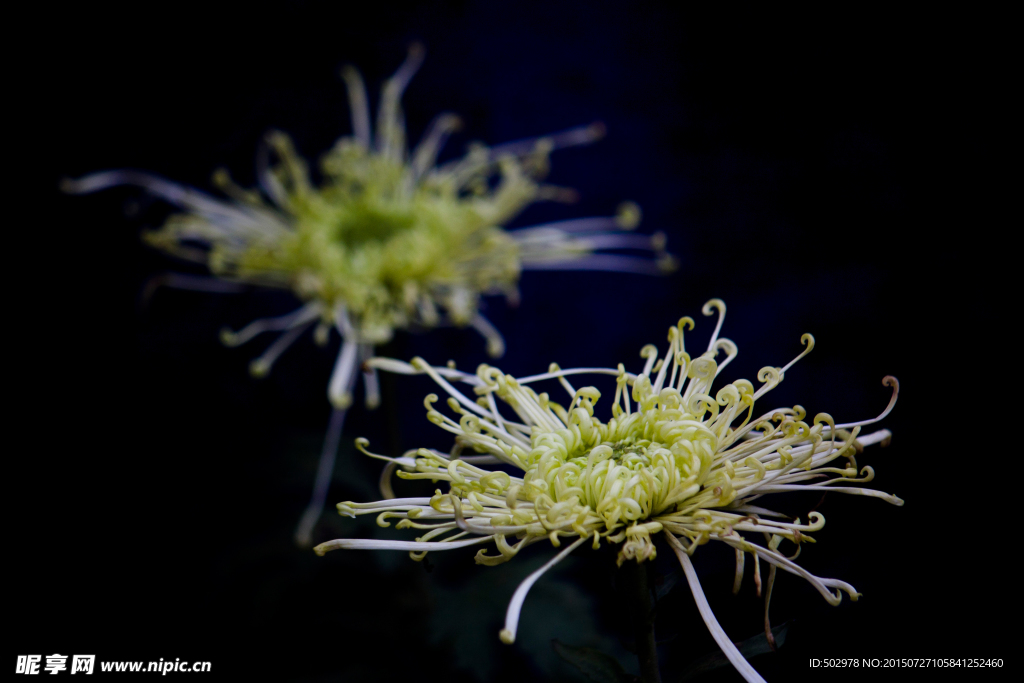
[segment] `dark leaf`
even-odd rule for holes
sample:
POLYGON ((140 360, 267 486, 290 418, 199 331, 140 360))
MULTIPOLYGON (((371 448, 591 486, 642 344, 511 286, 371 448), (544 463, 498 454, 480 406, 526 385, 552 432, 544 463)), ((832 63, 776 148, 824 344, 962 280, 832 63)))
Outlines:
MULTIPOLYGON (((719 650, 696 660, 688 667, 679 680, 686 681, 712 670, 731 665, 726 655, 719 650)), ((771 652, 771 648, 763 632, 762 632, 736 645, 742 655, 748 660, 756 656, 771 652)), ((789 626, 791 622, 786 622, 772 629, 772 633, 775 640, 776 648, 781 648, 784 643, 789 626)))
POLYGON ((656 586, 656 596, 658 600, 662 599, 666 595, 667 595, 674 586, 680 577, 683 575, 681 570, 677 569, 676 571, 658 577, 655 584, 656 586))
POLYGON ((596 683, 638 683, 639 679, 625 671, 617 659, 596 649, 587 647, 577 647, 566 645, 555 639, 551 641, 553 648, 559 657, 576 668, 585 675, 587 679, 596 683))

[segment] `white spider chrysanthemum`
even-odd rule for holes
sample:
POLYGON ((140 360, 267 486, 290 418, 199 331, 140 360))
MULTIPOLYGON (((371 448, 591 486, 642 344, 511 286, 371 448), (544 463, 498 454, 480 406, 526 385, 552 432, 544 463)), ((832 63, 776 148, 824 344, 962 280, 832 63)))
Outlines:
MULTIPOLYGON (((321 183, 311 183, 308 167, 284 133, 270 132, 256 159, 260 191, 241 189, 220 169, 213 180, 231 200, 222 200, 144 172, 125 170, 102 172, 62 183, 65 192, 88 193, 120 185, 137 185, 184 211, 145 236, 148 243, 175 256, 207 266, 215 278, 172 275, 163 282, 177 287, 223 291, 241 283, 289 289, 304 303, 295 311, 280 317, 257 320, 238 331, 224 330, 221 337, 228 346, 240 345, 267 331, 283 333, 250 365, 254 376, 266 375, 277 358, 308 329, 315 326, 317 342, 325 344, 332 327, 344 338, 326 392, 335 409, 324 450, 332 460, 345 410, 350 404, 359 362, 372 356, 374 347, 389 340, 396 329, 429 328, 445 323, 472 327, 485 337, 490 355, 501 356, 505 345, 497 329, 479 313, 481 295, 501 293, 513 298, 522 269, 594 270, 655 273, 673 269, 673 259, 665 253, 664 235, 625 234, 640 222, 639 208, 627 201, 615 217, 582 218, 509 231, 502 228, 534 201, 568 199, 573 191, 541 183, 552 150, 592 142, 604 134, 599 123, 491 148, 472 144, 465 157, 437 166, 438 153, 449 135, 461 126, 453 114, 438 115, 416 148, 408 150, 400 98, 424 58, 423 47, 413 44, 404 63, 382 88, 375 132, 371 130, 367 92, 358 71, 348 66, 342 73, 349 95, 353 134, 342 138, 320 159, 321 183), (612 251, 649 252, 641 257, 612 251)), ((297 535, 306 541, 321 510, 332 465, 323 460, 316 493, 297 535)), ((373 370, 364 373, 366 404, 373 408, 379 401, 378 381, 373 370)))
POLYGON ((777 550, 781 541, 814 542, 809 534, 824 527, 823 515, 811 511, 805 524, 750 503, 768 494, 796 491, 830 491, 874 497, 902 506, 900 498, 858 485, 875 477, 869 466, 858 471, 854 455, 866 445, 887 442, 891 434, 885 429, 861 437, 861 428, 885 418, 896 402, 899 384, 890 376, 882 382, 894 389, 887 409, 875 419, 836 425, 830 415, 821 412, 808 424, 803 407, 779 408, 755 416, 755 402, 780 383, 791 366, 814 348, 813 336, 803 335, 804 352, 784 367, 765 367, 758 373, 759 387, 740 379, 711 394, 713 380, 737 354, 736 344, 719 336, 726 306, 717 298, 704 305, 704 315, 720 314, 706 351, 692 360, 684 348, 683 333, 695 323, 687 316, 668 331, 669 348, 662 358, 651 344, 640 352, 647 362, 640 374, 627 373, 621 363, 617 369, 588 368, 564 370, 553 364, 547 373, 516 379, 484 364, 473 375, 447 367, 433 367, 417 357, 411 364, 379 357, 367 364, 382 370, 405 374, 427 374, 447 392, 454 419, 435 410, 436 394, 425 399, 429 420, 455 435, 456 445, 450 455, 423 448, 396 459, 368 453, 365 439, 356 444, 367 455, 389 461, 381 482, 387 499, 371 503, 344 502, 337 506, 342 515, 376 514, 382 527, 398 518, 398 527, 426 531, 416 541, 339 539, 316 546, 318 555, 334 549, 406 549, 418 560, 428 552, 493 542, 498 553, 477 552, 476 562, 492 566, 509 560, 527 545, 547 539, 556 547, 571 540, 551 561, 525 579, 511 599, 501 639, 512 643, 526 592, 542 574, 588 540, 597 548, 601 540, 620 545, 619 562, 654 558, 654 535, 661 531, 679 558, 705 622, 729 659, 748 680, 761 680, 725 634, 709 609, 689 558, 699 546, 714 539, 735 548, 737 561, 735 589, 739 589, 747 553, 753 556, 759 591, 761 559, 771 565, 765 607, 766 631, 770 634, 767 612, 776 567, 806 578, 832 604, 840 603, 843 591, 856 600, 858 593, 844 581, 814 576, 777 550), (567 377, 579 374, 603 374, 617 377, 610 420, 603 422, 593 415, 600 393, 595 387, 573 388, 567 377), (395 470, 401 478, 449 482, 449 490, 424 498, 393 498, 388 480, 395 470), (529 387, 533 383, 557 378, 571 398, 567 408, 529 387), (484 468, 487 463, 517 468, 522 476, 484 468), (475 400, 455 388, 453 381, 472 386, 475 400), (502 415, 496 398, 513 410, 518 420, 502 415), (743 532, 765 537, 764 546, 742 536, 743 532), (464 458, 463 448, 485 454, 464 458))

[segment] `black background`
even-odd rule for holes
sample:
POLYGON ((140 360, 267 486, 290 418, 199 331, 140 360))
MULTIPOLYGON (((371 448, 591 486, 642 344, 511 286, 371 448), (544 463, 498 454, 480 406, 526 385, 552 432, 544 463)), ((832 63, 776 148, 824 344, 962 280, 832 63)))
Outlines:
MULTIPOLYGON (((1010 220, 998 207, 1007 190, 1008 49, 998 16, 894 13, 861 6, 780 15, 735 8, 713 15, 657 4, 321 3, 228 6, 180 1, 151 11, 125 5, 54 7, 13 18, 8 109, 17 115, 7 201, 8 351, 7 544, 5 607, 10 655, 95 653, 100 660, 210 660, 216 678, 258 677, 292 680, 587 680, 554 656, 550 641, 604 649, 635 671, 612 553, 583 550, 542 579, 526 601, 518 644, 503 646, 496 636, 515 584, 552 554, 542 543, 498 568, 476 567, 468 549, 414 563, 401 553, 338 552, 321 559, 292 545, 291 532, 306 502, 329 409, 323 393, 339 340, 323 350, 302 338, 261 382, 245 372, 266 339, 235 350, 218 345, 217 331, 295 306, 287 295, 256 290, 233 296, 161 290, 143 307, 139 296, 149 277, 180 266, 139 244, 140 229, 159 223, 166 211, 131 189, 71 198, 57 192, 58 180, 108 168, 141 168, 202 189, 222 164, 249 186, 258 139, 272 126, 289 132, 310 160, 351 129, 338 67, 349 62, 361 69, 375 104, 377 87, 400 63, 411 40, 422 40, 429 54, 403 100, 411 140, 417 140, 435 114, 454 110, 466 124, 446 150, 450 158, 474 138, 494 144, 602 120, 610 133, 600 143, 555 154, 550 181, 580 190, 577 205, 535 205, 515 225, 612 212, 627 198, 644 207, 643 231, 663 230, 682 267, 668 278, 586 273, 526 273, 519 309, 491 299, 486 313, 505 335, 509 351, 498 365, 515 376, 543 371, 548 365, 642 367, 638 351, 684 314, 696 317, 695 346, 713 329, 698 311, 705 300, 719 296, 730 306, 723 331, 741 349, 726 378, 748 377, 797 355, 802 332, 813 332, 819 346, 790 372, 770 400, 851 421, 876 415, 889 399, 881 377, 897 375, 904 391, 886 426, 895 434, 891 446, 864 454, 878 474, 873 486, 903 497, 902 509, 868 498, 832 496, 819 507, 829 522, 800 558, 809 571, 851 582, 864 597, 832 608, 803 580, 782 575, 773 600, 773 622, 792 622, 782 651, 753 661, 768 679, 813 677, 808 657, 985 657, 1017 665, 1009 642, 1020 624, 1008 602, 1016 590, 1013 447, 1015 343, 1000 330, 1017 308, 1010 302, 1010 220)), ((374 414, 357 407, 349 416, 330 501, 373 499, 378 467, 350 447, 355 436, 367 436, 380 451, 447 446, 420 403, 431 386, 419 377, 384 381, 385 405, 374 414)), ((658 603, 663 680, 678 680, 688 665, 716 649, 683 582, 658 603)), ((759 632, 762 612, 748 577, 740 597, 731 596, 732 552, 710 544, 694 558, 706 592, 726 631, 737 641, 759 632)), ((443 330, 420 336, 400 335, 381 352, 471 368, 485 360, 482 341, 471 331, 443 330)), ((345 536, 404 537, 410 534, 330 515, 317 528, 316 541, 345 536)), ((674 559, 664 548, 655 570, 671 582, 674 559)), ((800 515, 819 501, 795 497, 782 505, 800 515)), ((999 680, 1006 670, 952 673, 999 680)), ((701 680, 732 680, 736 673, 722 668, 701 680)))

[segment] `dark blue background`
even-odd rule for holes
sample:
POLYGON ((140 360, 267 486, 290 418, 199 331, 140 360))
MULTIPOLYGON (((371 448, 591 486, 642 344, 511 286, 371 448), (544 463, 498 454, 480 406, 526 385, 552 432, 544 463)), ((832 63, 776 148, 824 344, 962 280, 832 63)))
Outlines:
MULTIPOLYGON (((885 426, 895 432, 891 447, 864 455, 879 475, 873 485, 906 499, 903 509, 870 499, 833 496, 820 507, 829 522, 800 561, 813 572, 850 581, 865 597, 831 608, 804 581, 784 575, 773 599, 773 622, 794 620, 784 649, 753 662, 768 678, 809 677, 808 657, 1001 657, 1014 664, 1008 639, 1019 620, 995 621, 1015 580, 1007 549, 1015 531, 1005 517, 1013 490, 997 452, 1018 420, 1000 378, 1011 371, 1013 343, 998 328, 1010 313, 1003 164, 1009 83, 999 17, 843 9, 782 14, 735 7, 713 15, 651 3, 517 3, 215 5, 187 1, 150 10, 125 5, 41 10, 14 23, 30 40, 11 62, 19 147, 7 229, 9 329, 19 348, 10 362, 8 562, 8 615, 15 654, 96 653, 100 659, 206 659, 224 678, 249 673, 294 680, 505 680, 580 676, 552 657, 546 629, 568 645, 611 648, 633 668, 611 554, 582 551, 542 581, 526 603, 521 641, 510 649, 496 639, 506 602, 518 580, 551 553, 539 544, 507 566, 478 569, 469 551, 431 557, 430 571, 399 554, 335 553, 320 559, 291 545, 291 531, 306 502, 328 408, 323 395, 338 341, 321 350, 305 337, 258 383, 245 370, 261 346, 225 349, 216 341, 218 328, 291 309, 289 296, 257 290, 234 296, 160 290, 144 309, 138 295, 150 276, 179 266, 139 244, 138 231, 161 220, 163 210, 129 189, 84 198, 59 195, 58 179, 108 168, 142 168, 203 189, 222 164, 249 186, 257 141, 272 126, 287 131, 310 160, 351 129, 338 67, 351 62, 363 72, 375 104, 378 84, 398 67, 411 40, 424 41, 428 58, 403 99, 410 138, 416 141, 435 114, 454 110, 466 124, 446 152, 457 155, 468 141, 502 142, 602 120, 610 133, 596 145, 556 153, 550 182, 579 189, 578 204, 531 206, 515 224, 611 213, 625 199, 644 207, 643 231, 664 230, 681 269, 666 279, 595 273, 526 273, 518 310, 491 299, 486 312, 508 341, 501 368, 517 376, 545 370, 548 364, 642 367, 638 351, 684 314, 697 318, 694 346, 714 328, 698 313, 704 301, 719 296, 730 306, 723 331, 741 350, 725 378, 753 377, 762 365, 782 365, 799 352, 802 332, 814 333, 818 348, 790 372, 770 400, 851 421, 875 415, 889 398, 881 377, 899 376, 904 393, 885 426)), ((378 467, 351 449, 355 436, 367 435, 381 451, 447 444, 421 409, 427 381, 386 379, 383 410, 350 414, 331 501, 372 498, 378 467)), ((715 648, 683 584, 659 604, 657 627, 666 682, 715 648)), ((758 633, 762 613, 749 581, 738 599, 731 596, 732 552, 707 545, 695 558, 706 592, 727 631, 737 640, 758 633)), ((471 368, 485 360, 482 341, 470 331, 444 330, 421 336, 399 335, 385 352, 471 368)), ((395 533, 329 515, 316 538, 395 533)), ((818 501, 794 498, 787 506, 801 515, 818 501)), ((665 575, 674 561, 666 550, 656 569, 665 575)), ((724 669, 702 680, 736 677, 724 669)))

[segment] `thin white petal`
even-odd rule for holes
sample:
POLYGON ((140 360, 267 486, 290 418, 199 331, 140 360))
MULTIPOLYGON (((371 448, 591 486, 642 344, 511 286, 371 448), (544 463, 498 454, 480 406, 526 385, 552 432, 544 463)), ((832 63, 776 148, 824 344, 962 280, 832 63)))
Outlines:
POLYGON ((700 612, 713 637, 729 660, 746 681, 753 683, 765 683, 764 679, 758 674, 742 655, 718 623, 706 599, 693 566, 685 551, 674 536, 666 530, 665 534, 678 557, 700 612))
POLYGON ((268 374, 278 357, 294 343, 312 324, 313 319, 296 324, 283 334, 260 356, 250 363, 250 373, 257 377, 262 377, 268 374))
POLYGON ((640 257, 635 257, 612 254, 593 254, 581 256, 566 255, 562 258, 555 257, 551 260, 529 262, 524 260, 522 270, 566 270, 615 272, 632 273, 646 275, 657 275, 663 272, 656 261, 640 257))
POLYGON ((357 356, 358 344, 346 337, 339 353, 330 381, 328 391, 328 398, 337 409, 346 409, 351 402, 351 389, 354 379, 357 356))
POLYGON ((365 149, 369 149, 372 143, 371 137, 369 105, 365 86, 360 74, 354 67, 347 66, 342 69, 341 75, 345 82, 348 95, 354 137, 365 149))
POLYGON ((384 549, 410 551, 440 551, 453 549, 481 543, 491 540, 494 536, 484 536, 469 539, 446 542, 436 542, 398 541, 371 539, 338 539, 323 543, 315 547, 314 551, 321 556, 330 551, 340 549, 352 549, 371 550, 384 549))
POLYGON ((236 332, 226 328, 221 331, 221 342, 227 346, 234 347, 243 344, 260 334, 264 332, 290 329, 315 319, 319 314, 320 309, 318 303, 310 303, 282 316, 258 319, 250 323, 240 330, 236 332))
POLYGON ((594 123, 589 125, 576 127, 564 131, 536 138, 530 138, 502 144, 490 149, 490 159, 496 159, 504 155, 521 156, 534 153, 540 141, 551 143, 551 151, 577 145, 586 145, 605 136, 605 126, 600 123, 594 123))
POLYGON ((511 600, 506 613, 505 628, 501 631, 500 636, 503 642, 510 644, 514 642, 518 625, 518 621, 522 606, 528 592, 534 583, 545 573, 583 543, 591 538, 588 536, 578 538, 574 543, 564 549, 540 568, 529 575, 517 588, 511 600))
POLYGON ((897 379, 892 376, 886 376, 882 382, 884 386, 891 386, 893 389, 889 404, 881 414, 875 418, 862 421, 835 425, 836 429, 847 429, 859 426, 864 426, 875 423, 885 418, 891 412, 897 401, 899 390, 899 384, 897 379))
POLYGON ((488 355, 494 358, 498 358, 505 354, 505 344, 502 336, 498 330, 483 316, 477 312, 470 321, 470 326, 483 336, 487 342, 487 351, 488 355))
MULTIPOLYGON (((365 403, 367 408, 374 409, 380 405, 380 389, 378 376, 376 368, 370 367, 363 365, 363 372, 365 403)), ((373 346, 368 344, 362 344, 360 347, 359 360, 364 362, 373 356, 373 346)))
POLYGON ((316 524, 322 515, 333 473, 334 465, 344 423, 346 411, 334 409, 332 413, 322 449, 311 498, 297 526, 294 536, 294 540, 299 547, 306 548, 312 544, 312 534, 316 524))
MULTIPOLYGON (((838 486, 825 488, 821 486, 809 485, 772 485, 758 488, 753 492, 758 494, 767 493, 773 493, 793 491, 821 491, 838 492, 879 498, 897 506, 902 506, 905 502, 897 496, 878 490, 872 489, 838 486)), ((832 481, 841 481, 841 479, 829 480, 832 481)))

